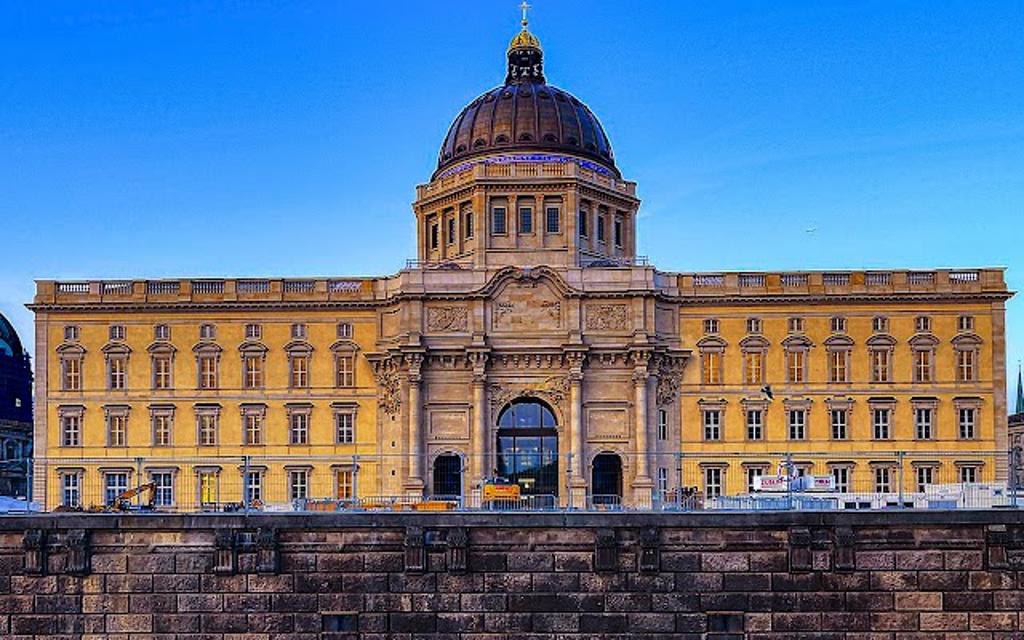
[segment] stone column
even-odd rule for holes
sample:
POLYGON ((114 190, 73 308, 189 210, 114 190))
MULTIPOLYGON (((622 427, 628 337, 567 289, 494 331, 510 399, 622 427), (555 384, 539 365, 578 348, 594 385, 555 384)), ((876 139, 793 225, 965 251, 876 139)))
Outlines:
POLYGON ((648 440, 648 384, 649 376, 646 371, 636 370, 633 375, 634 388, 635 420, 635 428, 636 478, 634 484, 645 482, 650 484, 648 440))
POLYGON ((648 416, 648 387, 650 376, 648 366, 651 354, 644 351, 633 352, 634 370, 632 378, 634 383, 635 465, 635 473, 632 485, 633 489, 633 506, 644 507, 650 505, 653 484, 650 475, 649 466, 648 435, 649 431, 648 416))
POLYGON ((583 360, 583 354, 576 354, 570 359, 569 388, 570 412, 569 421, 569 428, 570 450, 572 457, 572 470, 569 478, 568 487, 569 494, 567 507, 584 508, 586 501, 587 481, 585 476, 586 466, 584 455, 584 438, 582 422, 583 409, 582 394, 583 372, 582 368, 583 360))
POLYGON ((405 483, 405 488, 408 493, 415 493, 422 494, 424 487, 424 483, 422 471, 423 446, 422 405, 421 395, 422 377, 420 367, 423 357, 415 354, 407 356, 408 372, 408 437, 409 475, 405 483))
POLYGON ((487 431, 488 409, 486 394, 486 375, 482 372, 473 374, 473 414, 472 437, 472 457, 470 463, 470 480, 471 486, 475 487, 482 478, 490 474, 487 455, 488 451, 488 435, 487 431))

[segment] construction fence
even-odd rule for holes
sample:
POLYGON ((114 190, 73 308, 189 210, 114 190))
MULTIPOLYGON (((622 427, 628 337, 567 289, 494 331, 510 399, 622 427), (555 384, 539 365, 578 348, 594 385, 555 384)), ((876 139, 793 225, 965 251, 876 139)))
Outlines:
POLYGON ((697 511, 702 510, 942 509, 1016 508, 1024 491, 1018 490, 1023 457, 1019 448, 1011 451, 907 451, 732 453, 653 452, 645 454, 608 451, 593 454, 580 465, 569 456, 530 450, 505 451, 480 462, 457 452, 434 453, 417 460, 397 455, 214 456, 142 458, 112 457, 37 459, 33 467, 36 502, 45 511, 274 512, 305 512, 377 510, 498 510, 502 511, 615 510, 697 511))

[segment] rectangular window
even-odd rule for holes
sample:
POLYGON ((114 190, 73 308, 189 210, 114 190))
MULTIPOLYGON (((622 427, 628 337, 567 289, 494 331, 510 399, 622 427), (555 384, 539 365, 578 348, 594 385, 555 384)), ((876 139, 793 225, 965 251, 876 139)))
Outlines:
POLYGON ((619 218, 615 218, 613 225, 613 237, 615 246, 619 248, 623 247, 623 229, 622 220, 619 218))
POLYGON ((922 466, 916 468, 916 491, 922 493, 926 491, 926 486, 934 483, 934 468, 930 466, 922 466))
POLYGON ((605 217, 602 213, 597 216, 596 230, 597 238, 598 242, 605 242, 605 217))
POLYGON ((456 221, 454 217, 449 217, 447 220, 447 244, 454 244, 457 239, 456 228, 456 221))
POLYGON ((705 410, 703 413, 704 439, 707 441, 717 441, 721 439, 721 410, 705 410))
POLYGON ((914 356, 914 372, 915 382, 924 383, 932 382, 933 360, 933 352, 930 350, 916 350, 913 352, 914 356))
POLYGON ((108 446, 113 447, 123 447, 127 446, 127 422, 128 416, 124 414, 112 414, 107 416, 108 428, 108 446))
POLYGON ((263 481, 262 472, 258 471, 251 471, 246 474, 245 481, 245 488, 248 501, 251 504, 256 501, 263 501, 263 496, 262 489, 263 481))
POLYGON ((430 247, 434 250, 438 249, 439 245, 439 225, 435 222, 430 225, 430 247))
POLYGON ((751 409, 746 411, 747 440, 763 440, 763 411, 759 409, 751 409))
POLYGON ((660 466, 657 471, 657 490, 662 500, 665 500, 668 494, 668 469, 660 466))
POLYGON ((299 340, 307 338, 307 328, 306 324, 300 323, 296 323, 291 325, 291 338, 295 340, 299 340))
POLYGON ((764 475, 764 469, 761 467, 750 467, 746 469, 747 493, 754 493, 757 489, 757 479, 760 478, 764 475))
POLYGON ((354 387, 354 355, 338 355, 336 359, 336 382, 338 387, 347 388, 354 387))
POLYGON ((807 352, 802 350, 792 350, 786 352, 787 366, 787 375, 789 383, 805 383, 805 367, 807 352))
POLYGON ((744 362, 745 384, 763 384, 763 365, 764 353, 761 351, 753 351, 744 353, 744 362))
POLYGON ((845 466, 843 467, 832 467, 830 471, 835 483, 836 491, 844 493, 850 491, 850 468, 845 466))
POLYGON ((62 382, 62 390, 67 391, 77 391, 81 390, 81 358, 66 358, 62 360, 63 371, 62 382))
POLYGON ((789 333, 798 333, 804 331, 804 318, 794 317, 788 319, 788 329, 789 333))
POLYGON ((304 412, 295 412, 290 414, 290 429, 289 442, 293 445, 309 445, 309 414, 304 412))
POLYGON ((79 331, 79 327, 70 325, 64 327, 64 341, 75 341, 79 340, 80 333, 79 331))
POLYGON ((352 413, 335 413, 336 429, 336 442, 339 444, 353 444, 355 441, 355 415, 352 413))
POLYGON ((846 329, 846 319, 841 317, 832 317, 830 323, 831 333, 845 333, 846 329))
POLYGON ((975 408, 963 407, 958 410, 959 420, 959 435, 960 439, 973 439, 976 437, 975 424, 975 408))
POLYGON ((705 334, 715 334, 719 333, 719 320, 714 318, 709 318, 704 320, 703 325, 705 334))
POLYGON ((870 352, 871 378, 871 382, 876 383, 888 383, 890 380, 890 351, 885 349, 875 349, 870 352))
POLYGON ((577 217, 578 221, 578 233, 580 237, 588 237, 588 212, 585 210, 580 210, 577 217))
POLYGON ((915 331, 919 333, 925 333, 931 331, 931 318, 927 316, 920 316, 915 319, 915 331))
POLYGON ((507 233, 506 214, 506 209, 503 207, 496 207, 492 209, 492 233, 498 235, 503 235, 507 233))
POLYGON ((704 477, 705 483, 705 499, 711 499, 722 495, 723 485, 723 469, 716 467, 710 467, 705 469, 704 477))
POLYGON ((247 340, 258 340, 262 338, 262 325, 254 323, 250 323, 245 325, 245 336, 247 340))
POLYGON ((969 332, 974 330, 974 318, 971 316, 965 316, 967 315, 958 317, 958 332, 969 332))
POLYGON ((336 471, 336 498, 345 500, 354 498, 354 474, 352 470, 346 469, 336 471))
POLYGON ((292 388, 305 388, 309 386, 309 360, 308 356, 293 356, 291 359, 291 384, 292 388))
POLYGON ((244 387, 250 389, 261 388, 263 384, 262 368, 263 360, 263 355, 248 355, 243 358, 244 366, 244 387))
POLYGON ((519 207, 519 232, 524 234, 533 233, 533 212, 531 207, 519 207))
POLYGON ((170 340, 171 334, 169 325, 161 324, 159 325, 155 325, 154 330, 154 340, 159 341, 163 341, 170 340))
POLYGON ((832 439, 837 440, 845 440, 848 438, 847 423, 847 409, 832 409, 830 413, 831 431, 832 439))
POLYGON ((61 437, 62 446, 68 447, 73 446, 80 446, 81 442, 81 415, 75 414, 66 414, 61 417, 62 439, 61 437))
POLYGON ((806 440, 806 410, 802 409, 792 409, 788 411, 789 435, 789 440, 806 440))
POLYGON ((658 409, 658 440, 663 441, 668 441, 668 412, 664 409, 658 409))
POLYGON ((957 350, 957 378, 959 382, 970 382, 975 380, 975 351, 971 350, 957 350))
POLYGON ((548 207, 546 210, 546 232, 549 234, 557 234, 560 230, 560 210, 556 207, 548 207))
POLYGON ((200 326, 200 338, 206 340, 210 340, 215 338, 215 326, 211 324, 204 324, 200 326))
POLYGON ((172 361, 170 356, 166 355, 155 355, 152 360, 153 368, 153 387, 157 390, 167 390, 172 388, 172 361))
POLYGON ((464 237, 467 239, 472 239, 474 234, 473 223, 473 214, 470 210, 464 214, 464 237))
POLYGON ((875 317, 872 321, 872 328, 874 333, 885 333, 888 331, 889 323, 888 319, 884 317, 875 317))
POLYGON ((172 446, 172 439, 173 419, 171 415, 163 413, 158 413, 153 415, 152 420, 152 438, 153 446, 157 447, 172 446))
POLYGON ((114 390, 122 390, 126 389, 127 375, 127 359, 122 357, 117 357, 108 359, 109 385, 109 389, 114 390))
POLYGON ((874 489, 876 493, 887 493, 891 491, 891 469, 888 467, 876 467, 874 470, 874 489))
POLYGON ((930 440, 933 436, 933 412, 931 408, 923 407, 919 407, 914 409, 915 421, 915 435, 918 440, 930 440))
POLYGON ((61 503, 63 506, 76 508, 81 506, 81 475, 77 473, 64 473, 61 477, 61 488, 62 498, 61 503))
POLYGON ((200 372, 199 379, 199 383, 200 389, 216 389, 218 385, 217 381, 218 375, 217 356, 213 355, 202 355, 198 357, 198 364, 200 372))
POLYGON ((243 445, 263 445, 263 416, 258 413, 246 413, 243 418, 244 424, 244 436, 243 445))
POLYGON ((746 322, 747 332, 751 334, 760 334, 762 330, 762 321, 758 318, 749 318, 746 322))
POLYGON ((722 354, 717 351, 710 351, 702 353, 702 365, 703 383, 708 385, 721 383, 721 360, 722 354))
POLYGON ((891 411, 887 408, 877 408, 872 410, 873 421, 873 438, 877 440, 886 440, 891 438, 891 427, 890 423, 891 411))
POLYGON ((115 504, 118 498, 128 490, 128 472, 108 472, 104 474, 104 504, 110 506, 115 504))
POLYGON ((973 483, 978 482, 978 471, 977 467, 971 466, 961 466, 959 469, 959 483, 973 483))
POLYGON ((309 474, 307 470, 291 470, 289 473, 289 499, 292 500, 306 499, 309 494, 309 474))
POLYGON ((113 325, 109 327, 109 339, 113 341, 119 341, 125 339, 125 327, 122 325, 113 325))
POLYGON ((174 503, 173 472, 150 472, 150 480, 155 484, 154 493, 154 504, 158 507, 171 507, 174 503))
POLYGON ((845 350, 836 350, 829 352, 830 376, 830 382, 835 383, 844 383, 848 382, 848 371, 849 351, 845 350))
POLYGON ((201 506, 207 507, 215 505, 219 502, 218 476, 216 472, 212 471, 199 471, 197 474, 197 484, 199 491, 199 501, 201 506))
POLYGON ((336 327, 336 334, 339 339, 351 339, 353 336, 353 325, 349 322, 339 322, 336 327))
POLYGON ((216 446, 218 441, 218 415, 215 413, 202 413, 197 416, 198 444, 201 446, 216 446))

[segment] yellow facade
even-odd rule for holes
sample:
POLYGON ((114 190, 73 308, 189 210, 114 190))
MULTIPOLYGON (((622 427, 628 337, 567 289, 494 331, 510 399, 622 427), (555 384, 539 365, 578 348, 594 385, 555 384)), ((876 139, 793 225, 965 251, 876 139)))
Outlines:
POLYGON ((1007 449, 1004 302, 1011 295, 999 268, 765 273, 674 273, 659 271, 637 254, 637 184, 623 178, 602 125, 583 101, 547 83, 538 39, 513 41, 505 83, 473 99, 452 122, 430 181, 416 188, 417 258, 393 276, 358 279, 216 279, 39 281, 31 308, 36 314, 36 499, 50 508, 70 502, 86 506, 107 503, 119 489, 158 480, 163 507, 221 509, 250 497, 269 508, 285 508, 295 498, 355 499, 382 504, 391 496, 455 495, 470 498, 493 476, 508 476, 539 504, 575 506, 629 502, 642 507, 671 496, 744 494, 755 472, 771 475, 782 460, 816 476, 832 474, 845 493, 901 494, 932 485, 1005 481, 1007 449), (156 361, 173 356, 171 376, 156 361), (342 372, 342 359, 354 367, 352 381, 342 372), (764 374, 747 380, 745 365, 764 374))

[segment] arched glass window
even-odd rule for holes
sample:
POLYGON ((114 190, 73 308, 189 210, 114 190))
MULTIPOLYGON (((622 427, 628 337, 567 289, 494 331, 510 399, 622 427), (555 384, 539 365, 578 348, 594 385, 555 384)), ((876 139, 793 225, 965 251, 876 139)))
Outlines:
POLYGON ((499 415, 497 439, 497 474, 519 484, 524 495, 558 495, 558 440, 554 413, 545 403, 534 399, 521 399, 508 404, 499 415))

